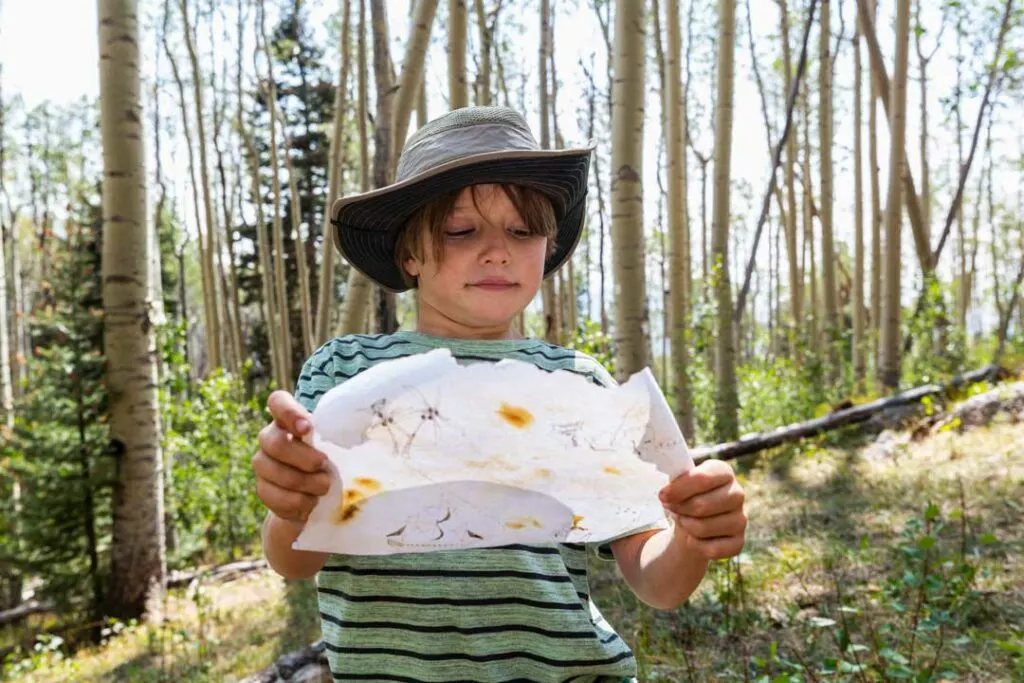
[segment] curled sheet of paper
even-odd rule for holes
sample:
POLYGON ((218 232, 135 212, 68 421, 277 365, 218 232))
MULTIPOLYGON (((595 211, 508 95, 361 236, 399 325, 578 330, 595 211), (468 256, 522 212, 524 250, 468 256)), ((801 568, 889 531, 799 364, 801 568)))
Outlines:
POLYGON ((501 546, 516 543, 599 543, 664 519, 657 489, 693 466, 686 443, 651 372, 647 368, 616 388, 603 388, 569 371, 546 372, 527 362, 509 360, 460 366, 446 348, 378 364, 323 395, 314 413, 313 444, 329 456, 332 486, 319 501, 293 548, 345 554, 371 555, 501 546))

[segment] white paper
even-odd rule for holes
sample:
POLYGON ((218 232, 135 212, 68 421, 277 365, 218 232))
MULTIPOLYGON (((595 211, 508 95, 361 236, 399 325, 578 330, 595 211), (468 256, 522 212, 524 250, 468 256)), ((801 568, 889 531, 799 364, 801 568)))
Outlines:
POLYGON ((527 362, 509 360, 460 366, 446 348, 378 364, 326 393, 313 414, 313 444, 329 456, 332 486, 317 504, 293 548, 345 554, 372 555, 499 546, 518 543, 598 543, 665 518, 656 492, 668 481, 692 467, 692 460, 682 435, 649 368, 637 373, 621 386, 604 389, 569 371, 546 372, 527 362))

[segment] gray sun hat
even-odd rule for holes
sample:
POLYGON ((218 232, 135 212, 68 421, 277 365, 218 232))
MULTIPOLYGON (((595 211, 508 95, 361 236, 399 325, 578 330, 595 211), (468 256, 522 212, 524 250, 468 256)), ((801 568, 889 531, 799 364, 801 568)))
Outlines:
POLYGON ((386 290, 398 293, 409 289, 395 260, 398 236, 414 212, 440 196, 474 184, 504 183, 531 187, 543 193, 552 203, 557 223, 555 246, 545 265, 545 277, 557 270, 570 257, 580 238, 585 215, 588 177, 592 147, 555 150, 541 149, 523 116, 513 109, 502 107, 468 107, 451 111, 429 122, 409 137, 400 158, 394 183, 385 187, 335 200, 330 211, 334 246, 353 267, 386 290))

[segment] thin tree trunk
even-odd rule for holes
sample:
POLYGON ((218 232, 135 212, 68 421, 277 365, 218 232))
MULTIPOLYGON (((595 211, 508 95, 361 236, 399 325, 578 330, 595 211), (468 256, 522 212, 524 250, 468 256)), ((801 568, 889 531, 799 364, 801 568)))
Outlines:
MULTIPOLYGON (((405 141, 413 109, 420 89, 419 85, 423 79, 425 59, 437 6, 437 0, 418 0, 409 35, 406 41, 406 50, 399 79, 397 95, 393 105, 393 119, 392 138, 389 156, 390 180, 393 176, 395 165, 405 141)), ((377 20, 375 16, 374 21, 375 43, 375 56, 377 51, 376 40, 377 20)))
POLYGON ((898 388, 900 376, 900 332, 901 310, 900 296, 901 270, 900 254, 901 230, 901 193, 899 183, 905 162, 906 96, 910 23, 909 0, 897 0, 895 61, 890 113, 890 154, 886 222, 886 266, 884 312, 884 320, 882 330, 882 357, 879 370, 880 384, 892 392, 898 388))
POLYGON ((821 190, 819 212, 821 227, 821 258, 823 297, 825 309, 828 366, 827 375, 833 383, 839 375, 839 359, 837 351, 841 332, 838 312, 835 271, 835 255, 832 218, 833 213, 832 118, 832 63, 829 52, 831 43, 830 22, 831 0, 822 0, 820 20, 819 72, 819 149, 821 168, 821 190))
MULTIPOLYGON (((212 298, 209 293, 211 285, 210 274, 205 266, 206 262, 202 225, 201 204, 199 197, 199 185, 195 176, 196 166, 191 132, 192 128, 188 114, 184 83, 178 68, 176 59, 171 51, 166 30, 163 32, 163 43, 178 91, 179 109, 182 119, 188 162, 188 168, 195 224, 198 233, 197 250, 199 256, 204 315, 204 319, 207 323, 206 338, 204 342, 207 354, 206 363, 209 369, 213 355, 211 346, 214 342, 210 337, 209 327, 212 316, 210 309, 212 298)), ((168 9, 165 1, 165 14, 168 9)))
POLYGON ((179 6, 182 16, 183 32, 192 70, 193 100, 196 114, 195 125, 198 137, 200 179, 203 202, 202 206, 206 229, 205 238, 206 242, 203 252, 203 267, 207 272, 207 277, 210 287, 204 294, 210 297, 209 314, 207 325, 209 360, 210 366, 214 368, 222 367, 222 341, 219 302, 214 265, 216 222, 213 207, 213 199, 209 173, 205 126, 203 115, 202 77, 195 45, 193 30, 189 21, 188 10, 189 0, 179 0, 179 6))
MULTIPOLYGON (((276 311, 268 237, 263 211, 261 185, 259 175, 259 156, 253 140, 247 128, 242 97, 242 57, 243 45, 242 4, 243 0, 239 0, 238 13, 239 17, 238 38, 236 57, 238 65, 236 72, 236 88, 238 95, 236 123, 248 157, 249 172, 257 235, 256 244, 262 292, 260 308, 268 339, 271 376, 280 388, 289 389, 288 385, 281 384, 282 378, 279 343, 275 328, 276 311)), ((254 51, 259 52, 258 45, 254 51)))
MULTIPOLYGON (((565 344, 571 337, 575 323, 575 284, 572 280, 572 257, 565 268, 558 273, 558 284, 556 296, 556 310, 555 327, 559 344, 565 344)), ((548 34, 546 44, 550 91, 549 106, 553 147, 557 149, 564 149, 564 143, 558 123, 557 108, 558 85, 554 54, 555 16, 553 6, 548 25, 548 34)))
MULTIPOLYGON (((797 162, 797 135, 795 130, 786 140, 785 178, 787 207, 785 224, 786 230, 786 244, 789 272, 791 328, 794 332, 799 329, 802 318, 802 279, 798 259, 796 222, 797 218, 795 179, 794 167, 797 162)), ((781 34, 785 80, 790 83, 793 78, 793 70, 789 38, 788 9, 785 0, 779 0, 781 34)))
POLYGON ((217 237, 223 236, 228 249, 229 259, 229 267, 225 270, 223 262, 223 250, 217 247, 217 270, 220 274, 223 294, 221 298, 224 308, 224 324, 228 327, 231 354, 229 368, 237 374, 244 363, 244 352, 242 346, 240 308, 237 297, 237 286, 235 276, 233 233, 233 222, 227 177, 225 168, 223 151, 220 144, 220 131, 223 111, 217 97, 216 84, 214 80, 212 91, 213 125, 213 134, 212 138, 221 193, 221 200, 224 223, 223 233, 216 233, 217 237))
MULTIPOLYGON (((921 196, 922 214, 925 230, 925 235, 930 245, 931 223, 931 194, 930 169, 928 149, 929 131, 928 125, 927 72, 928 65, 940 46, 946 23, 946 9, 942 14, 942 23, 936 38, 935 46, 930 54, 926 55, 922 48, 922 30, 914 30, 916 54, 918 58, 919 78, 920 114, 919 144, 921 163, 921 196)), ((915 23, 918 27, 922 26, 920 15, 923 0, 917 0, 915 7, 915 23)))
MULTIPOLYGON (((370 188, 370 164, 368 146, 367 115, 368 91, 368 73, 366 53, 366 0, 359 0, 359 24, 357 44, 358 93, 357 100, 357 124, 359 132, 360 174, 360 192, 367 192, 370 188)), ((350 268, 348 277, 343 312, 339 332, 344 335, 354 334, 367 329, 365 322, 372 291, 370 280, 354 268, 350 268)))
MULTIPOLYGON (((869 131, 869 156, 871 243, 871 299, 870 320, 872 343, 872 359, 873 367, 877 368, 880 358, 880 341, 882 310, 881 306, 882 276, 882 246, 880 190, 877 130, 877 101, 878 97, 876 81, 869 73, 868 121, 869 131)), ((873 18, 875 10, 875 0, 869 0, 873 18)), ((860 13, 864 8, 858 6, 856 11, 860 13)), ((862 23, 858 20, 858 32, 862 23)))
POLYGON ((279 153, 277 137, 277 87, 273 60, 265 25, 265 13, 264 0, 259 0, 259 28, 263 51, 267 62, 267 78, 264 92, 267 99, 269 114, 269 146, 273 208, 273 275, 278 318, 276 322, 279 339, 278 347, 280 352, 279 368, 281 373, 279 380, 282 387, 292 386, 294 378, 292 368, 293 356, 290 323, 290 308, 286 285, 284 258, 283 223, 282 210, 279 153))
MULTIPOLYGON (((967 270, 967 242, 964 221, 964 209, 962 201, 957 212, 957 230, 960 248, 959 271, 958 323, 965 341, 967 337, 966 321, 970 302, 970 283, 967 270)), ((956 79, 953 104, 957 146, 957 171, 963 168, 963 126, 961 105, 963 76, 962 71, 964 58, 962 49, 963 33, 963 6, 956 7, 957 17, 956 79)), ((981 190, 980 179, 985 173, 979 174, 979 186, 978 197, 980 198, 981 190)), ((980 208, 980 201, 976 206, 975 221, 977 221, 977 212, 980 208)))
POLYGON ((855 28, 853 39, 854 66, 854 213, 855 267, 851 307, 853 316, 853 354, 854 380, 858 393, 863 393, 865 376, 864 311, 863 301, 864 291, 864 246, 863 223, 862 136, 862 73, 859 28, 855 28))
POLYGON ((686 101, 682 92, 680 61, 682 56, 681 48, 679 0, 666 0, 666 18, 668 50, 666 96, 663 107, 667 110, 667 128, 664 135, 668 143, 669 190, 668 195, 670 258, 669 279, 669 324, 671 339, 672 384, 675 416, 687 441, 692 443, 695 435, 689 367, 688 313, 689 307, 686 263, 688 258, 686 147, 684 124, 686 101))
MULTIPOLYGON (((540 146, 544 149, 551 149, 550 122, 550 93, 548 79, 548 42, 551 36, 549 28, 550 14, 550 0, 540 0, 540 39, 538 49, 540 120, 540 146)), ((560 334, 557 310, 557 295, 554 277, 546 277, 541 287, 544 322, 544 336, 547 341, 557 344, 560 334)))
MULTIPOLYGON (((594 171, 593 176, 597 191, 598 249, 597 267, 599 280, 598 287, 598 299, 600 327, 603 334, 607 334, 608 328, 608 322, 605 295, 605 215, 606 211, 600 163, 600 154, 596 152, 593 156, 594 171)), ((597 93, 597 88, 592 72, 583 66, 584 73, 588 81, 587 97, 588 127, 588 139, 593 139, 596 125, 597 93)), ((589 268, 586 280, 589 282, 589 268)))
POLYGON ((475 0, 474 4, 478 25, 481 59, 476 86, 476 103, 481 106, 489 106, 491 102, 491 54, 493 49, 492 42, 492 33, 487 24, 487 19, 483 0, 475 0))
POLYGON ((714 269, 712 274, 717 308, 716 345, 716 438, 720 441, 736 439, 739 433, 738 414, 738 401, 733 326, 731 278, 729 274, 728 255, 730 212, 730 161, 732 145, 735 26, 735 0, 719 0, 719 13, 715 129, 715 165, 713 223, 711 251, 714 269))
POLYGON ((109 615, 125 618, 144 616, 152 601, 162 596, 166 573, 163 519, 162 456, 160 446, 160 417, 157 390, 156 338, 152 320, 152 302, 147 300, 149 265, 146 206, 146 187, 139 65, 137 3, 133 0, 100 0, 98 9, 100 62, 100 129, 103 148, 103 224, 102 287, 107 384, 109 397, 111 451, 116 457, 117 484, 115 488, 111 550, 111 589, 108 595, 109 615))
POLYGON ((314 336, 309 283, 309 267, 306 258, 306 242, 301 233, 301 203, 297 178, 297 172, 291 159, 290 150, 294 147, 281 111, 277 110, 278 118, 284 138, 284 157, 286 170, 288 174, 291 227, 292 238, 295 249, 296 264, 300 298, 301 324, 304 354, 307 358, 314 352, 316 343, 314 336))
POLYGON ((453 109, 462 108, 468 106, 468 91, 466 75, 466 58, 468 23, 468 13, 465 0, 448 0, 449 21, 448 32, 448 67, 449 89, 449 107, 453 109))
POLYGON ((618 290, 615 306, 615 335, 618 359, 616 369, 621 379, 646 367, 649 361, 647 329, 648 322, 644 265, 644 242, 642 208, 643 138, 645 63, 645 9, 642 0, 623 0, 615 6, 615 39, 612 123, 612 219, 613 269, 618 290))
POLYGON ((350 29, 350 0, 342 0, 342 29, 339 49, 341 53, 338 84, 335 90, 333 107, 332 130, 328 155, 328 193, 325 199, 322 220, 322 247, 314 340, 316 345, 325 344, 331 327, 331 319, 334 308, 334 247, 332 235, 334 228, 330 222, 330 213, 332 204, 338 197, 341 190, 341 164, 343 127, 351 50, 350 29))
MULTIPOLYGON (((2 435, 5 441, 13 436, 15 426, 14 385, 8 315, 8 305, 5 243, 7 239, 8 228, 0 211, 0 409, 3 415, 2 435)), ((20 476, 12 469, 9 473, 11 514, 10 521, 3 524, 4 533, 10 535, 14 542, 14 553, 20 557, 22 508, 21 501, 22 496, 20 476)), ((0 583, 0 609, 16 608, 21 603, 23 583, 21 573, 5 563, 2 568, 4 577, 0 583)), ((1 87, 0 90, 0 196, 10 206, 10 198, 5 185, 5 110, 1 87)), ((12 220, 10 228, 12 253, 19 248, 14 234, 18 213, 11 211, 12 220)))
MULTIPOLYGON (((868 12, 868 4, 871 0, 857 0, 859 27, 867 44, 872 80, 876 82, 878 96, 881 100, 886 114, 890 121, 894 118, 890 110, 890 85, 874 25, 874 15, 868 12)), ((927 279, 933 271, 934 265, 925 229, 923 214, 916 190, 912 172, 905 158, 900 161, 903 168, 903 202, 906 206, 911 225, 915 248, 922 271, 927 279)))
POLYGON ((807 252, 806 257, 809 261, 809 277, 808 306, 809 314, 808 318, 810 345, 812 352, 816 355, 820 350, 821 337, 819 325, 820 317, 820 300, 818 294, 818 285, 814 241, 814 224, 813 219, 814 213, 813 190, 810 161, 811 154, 810 139, 810 96, 808 92, 803 99, 804 111, 803 169, 802 173, 804 184, 804 203, 803 222, 805 245, 807 252))

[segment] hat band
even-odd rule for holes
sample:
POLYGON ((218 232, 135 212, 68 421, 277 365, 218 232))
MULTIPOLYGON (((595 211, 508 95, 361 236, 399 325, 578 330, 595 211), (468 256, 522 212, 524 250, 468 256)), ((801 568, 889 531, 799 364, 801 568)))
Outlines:
POLYGON ((396 175, 396 182, 418 175, 436 167, 457 159, 474 155, 498 152, 523 151, 539 151, 539 146, 528 131, 502 123, 500 124, 477 124, 443 135, 424 137, 410 145, 401 155, 396 175))

